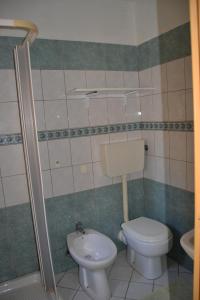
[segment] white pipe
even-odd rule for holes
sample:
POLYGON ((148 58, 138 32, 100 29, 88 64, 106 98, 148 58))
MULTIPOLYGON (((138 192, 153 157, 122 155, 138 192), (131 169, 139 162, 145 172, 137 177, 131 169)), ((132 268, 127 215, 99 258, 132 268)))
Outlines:
POLYGON ((122 182, 123 199, 123 211, 124 221, 125 223, 129 221, 128 212, 128 196, 127 181, 127 176, 126 174, 121 176, 122 182))

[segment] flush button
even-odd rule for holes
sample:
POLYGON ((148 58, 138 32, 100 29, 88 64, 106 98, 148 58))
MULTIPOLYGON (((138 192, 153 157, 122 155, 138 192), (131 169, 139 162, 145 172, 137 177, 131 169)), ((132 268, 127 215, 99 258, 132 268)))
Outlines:
POLYGON ((88 170, 87 165, 81 165, 80 167, 80 171, 82 174, 86 174, 88 170))

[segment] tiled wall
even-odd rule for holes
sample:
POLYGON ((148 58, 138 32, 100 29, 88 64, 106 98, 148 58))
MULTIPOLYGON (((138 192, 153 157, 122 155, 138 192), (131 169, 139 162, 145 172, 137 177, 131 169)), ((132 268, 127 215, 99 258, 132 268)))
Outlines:
MULTIPOLYGON (((193 121, 192 102, 191 63, 189 56, 176 59, 160 65, 151 64, 151 68, 138 71, 123 71, 121 65, 117 71, 109 71, 99 70, 69 70, 60 67, 56 70, 39 69, 33 71, 33 81, 37 121, 39 130, 49 130, 86 127, 101 125, 135 122, 158 122, 163 126, 169 122, 181 122, 177 130, 152 130, 150 125, 147 131, 143 125, 140 130, 128 130, 116 133, 92 134, 84 137, 49 139, 39 143, 44 186, 45 198, 50 198, 47 202, 48 220, 55 266, 57 271, 63 270, 67 265, 65 253, 66 249, 66 234, 74 229, 74 225, 77 221, 81 221, 87 226, 96 228, 113 238, 117 243, 117 235, 122 219, 121 186, 115 183, 121 182, 119 178, 108 178, 102 174, 99 144, 140 138, 144 138, 149 147, 145 160, 145 172, 130 175, 128 179, 147 178, 154 181, 133 180, 129 182, 130 218, 147 214, 169 224, 176 236, 176 247, 178 243, 178 238, 185 229, 191 226, 193 213, 191 206, 187 206, 188 200, 192 206, 193 198, 193 134, 190 130, 183 129, 184 121, 193 121), (127 100, 108 98, 84 100, 73 100, 66 96, 68 91, 74 87, 81 88, 106 87, 154 87, 153 91, 144 93, 140 96, 129 96, 127 100), (162 218, 166 210, 160 211, 160 215, 155 213, 155 204, 157 200, 162 207, 167 207, 170 214, 174 213, 175 207, 179 207, 180 216, 184 215, 184 224, 177 224, 175 215, 171 220, 162 218), (159 189, 154 188, 156 181, 162 182, 161 186, 165 188, 169 185, 160 198, 159 189), (176 188, 169 187, 176 186, 180 198, 176 199, 176 188), (179 205, 181 196, 183 199, 182 207, 179 205), (167 206, 170 194, 171 205, 167 206), (151 192, 147 183, 151 184, 151 192)), ((2 229, 7 240, 7 246, 2 249, 0 265, 4 266, 10 262, 5 254, 9 249, 11 257, 15 257, 16 246, 26 245, 28 249, 34 249, 34 239, 29 237, 24 229, 26 224, 22 222, 16 227, 17 220, 21 220, 17 207, 25 208, 19 211, 27 215, 26 211, 29 201, 26 180, 22 145, 20 144, 0 146, 0 206, 4 215, 2 229), (13 227, 19 228, 17 243, 14 247, 10 240, 9 231, 13 232, 13 227), (10 212, 12 217, 7 217, 10 212)), ((14 73, 13 69, 0 69, 0 135, 7 134, 20 133, 20 127, 14 73)), ((17 264, 18 259, 14 259, 13 267, 15 271, 1 276, 2 280, 15 277, 37 269, 37 261, 30 265, 31 257, 35 255, 31 251, 27 251, 27 255, 22 256, 26 263, 17 264)))

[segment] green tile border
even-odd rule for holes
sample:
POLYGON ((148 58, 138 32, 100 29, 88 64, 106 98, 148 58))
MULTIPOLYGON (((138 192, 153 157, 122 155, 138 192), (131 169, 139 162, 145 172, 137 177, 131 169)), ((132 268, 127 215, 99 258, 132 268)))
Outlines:
MULTIPOLYGON (((186 121, 184 122, 141 122, 125 123, 111 124, 107 125, 86 127, 78 128, 68 128, 56 130, 52 130, 38 131, 38 140, 40 141, 55 140, 69 138, 75 138, 87 136, 93 136, 97 135, 114 133, 134 131, 141 130, 148 130, 171 131, 182 131, 189 132, 193 131, 193 121, 186 121)), ((0 135, 0 146, 6 145, 17 144, 22 144, 22 138, 21 134, 17 133, 15 134, 10 134, 0 135)))
POLYGON ((137 49, 138 53, 138 70, 142 70, 157 65, 161 64, 190 55, 191 55, 190 36, 190 23, 186 23, 178 27, 150 40, 139 45, 137 49))
MULTIPOLYGON (((190 43, 190 24, 186 23, 173 29, 137 46, 129 45, 73 41, 60 40, 38 39, 36 40, 31 48, 31 61, 33 69, 56 69, 89 70, 105 70, 128 71, 134 71, 141 70, 176 59, 187 56, 191 54, 190 43)), ((20 43, 21 38, 5 37, 0 37, 0 69, 6 69, 13 68, 13 55, 12 51, 15 45, 20 43)))

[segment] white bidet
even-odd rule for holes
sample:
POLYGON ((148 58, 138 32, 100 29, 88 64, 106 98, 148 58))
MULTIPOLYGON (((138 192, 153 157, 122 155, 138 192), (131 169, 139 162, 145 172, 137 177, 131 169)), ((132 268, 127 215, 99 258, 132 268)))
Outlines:
POLYGON ((72 233, 67 236, 67 242, 69 251, 71 255, 74 259, 79 265, 79 278, 81 286, 90 297, 95 300, 109 300, 111 296, 110 290, 106 273, 106 268, 110 266, 113 262, 117 254, 117 250, 115 245, 110 238, 94 230, 90 229, 86 229, 83 234, 77 231, 72 233))

